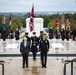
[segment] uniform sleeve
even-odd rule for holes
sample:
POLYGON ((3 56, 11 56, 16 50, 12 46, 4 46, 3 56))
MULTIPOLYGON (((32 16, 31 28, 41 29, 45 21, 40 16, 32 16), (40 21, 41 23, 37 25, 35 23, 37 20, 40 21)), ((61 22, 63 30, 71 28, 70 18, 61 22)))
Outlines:
POLYGON ((22 52, 23 48, 22 43, 21 41, 20 48, 20 52, 22 52))
POLYGON ((39 50, 41 50, 41 40, 39 43, 39 50))
POLYGON ((49 41, 47 40, 48 50, 49 48, 49 41))

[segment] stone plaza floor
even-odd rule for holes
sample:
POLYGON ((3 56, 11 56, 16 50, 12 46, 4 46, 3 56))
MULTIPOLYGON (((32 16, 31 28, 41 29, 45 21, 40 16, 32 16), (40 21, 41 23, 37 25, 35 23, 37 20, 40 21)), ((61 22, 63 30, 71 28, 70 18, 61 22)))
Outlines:
MULTIPOLYGON (((29 57, 29 68, 24 68, 23 70, 22 65, 22 57, 0 57, 0 60, 3 60, 5 62, 4 65, 4 75, 63 75, 64 65, 64 61, 68 59, 68 60, 72 60, 72 59, 76 58, 76 57, 52 57, 48 56, 47 63, 47 68, 43 68, 41 67, 41 63, 40 56, 39 58, 38 56, 36 61, 33 61, 32 57, 29 57), (63 62, 62 60, 63 58, 63 62)), ((66 41, 66 39, 64 42, 60 40, 52 39, 54 40, 50 40, 50 48, 48 54, 76 54, 76 42, 71 40, 70 41, 66 41), (60 43, 58 44, 62 43, 60 44, 65 48, 58 47, 60 48, 53 48, 52 45, 54 43, 60 43)), ((12 41, 8 40, 5 41, 7 42, 2 42, 2 39, 0 42, 0 54, 20 54, 20 49, 19 51, 20 47, 20 42, 23 40, 16 41, 13 39, 12 41), (11 43, 15 44, 18 44, 18 47, 16 48, 7 48, 5 47, 9 44, 13 44, 11 43)), ((71 75, 71 71, 70 71, 71 69, 70 65, 72 64, 68 64, 67 67, 67 72, 66 70, 67 75, 71 75)), ((74 72, 73 70, 74 75, 76 75, 76 62, 74 62, 74 72)), ((0 75, 2 75, 2 69, 0 64, 0 75)), ((38 54, 40 54, 39 51, 38 54)), ((30 54, 32 54, 31 52, 30 54)))

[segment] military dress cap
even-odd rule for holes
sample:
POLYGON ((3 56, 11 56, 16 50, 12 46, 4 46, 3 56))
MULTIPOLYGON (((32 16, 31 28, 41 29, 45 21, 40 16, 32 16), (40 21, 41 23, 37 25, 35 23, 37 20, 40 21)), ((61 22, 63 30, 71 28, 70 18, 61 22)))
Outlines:
POLYGON ((42 33, 42 35, 46 35, 46 33, 42 33))
POLYGON ((33 32, 33 34, 36 34, 36 32, 33 32))
POLYGON ((28 32, 25 32, 25 35, 28 35, 28 32))
POLYGON ((43 31, 40 31, 40 33, 43 33, 43 31))

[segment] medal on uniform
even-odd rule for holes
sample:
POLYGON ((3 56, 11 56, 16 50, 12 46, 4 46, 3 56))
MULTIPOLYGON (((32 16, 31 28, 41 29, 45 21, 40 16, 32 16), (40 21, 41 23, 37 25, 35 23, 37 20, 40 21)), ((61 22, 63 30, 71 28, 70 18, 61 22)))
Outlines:
POLYGON ((32 44, 35 46, 37 44, 32 44))

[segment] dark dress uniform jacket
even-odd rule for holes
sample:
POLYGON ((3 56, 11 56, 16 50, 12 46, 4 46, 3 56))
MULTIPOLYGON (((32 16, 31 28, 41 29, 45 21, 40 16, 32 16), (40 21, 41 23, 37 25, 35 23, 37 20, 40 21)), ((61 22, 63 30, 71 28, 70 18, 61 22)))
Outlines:
POLYGON ((32 43, 31 48, 31 52, 35 53, 38 52, 37 46, 38 44, 38 39, 35 35, 35 37, 31 37, 32 43))
POLYGON ((48 51, 49 47, 49 42, 46 38, 45 40, 41 40, 39 46, 39 48, 42 53, 46 53, 48 51))
POLYGON ((24 42, 25 41, 21 42, 20 47, 20 52, 25 53, 26 51, 26 54, 29 54, 30 48, 30 43, 27 41, 26 49, 24 46, 24 42))

